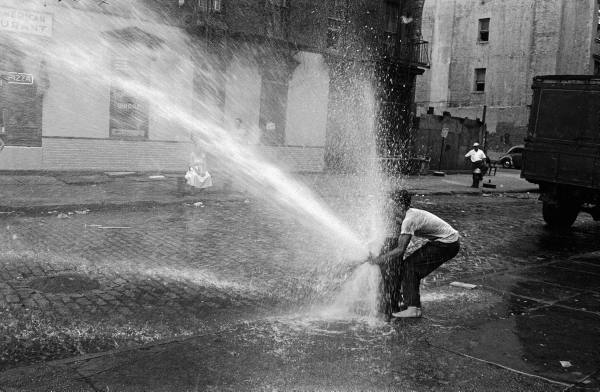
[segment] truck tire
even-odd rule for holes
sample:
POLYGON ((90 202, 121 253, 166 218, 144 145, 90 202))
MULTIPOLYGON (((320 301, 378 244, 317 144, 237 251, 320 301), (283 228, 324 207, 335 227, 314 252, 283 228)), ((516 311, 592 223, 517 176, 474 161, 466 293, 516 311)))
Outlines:
POLYGON ((579 212, 579 207, 580 206, 566 203, 551 203, 544 201, 543 204, 543 217, 548 226, 552 228, 562 229, 571 227, 575 221, 579 212))

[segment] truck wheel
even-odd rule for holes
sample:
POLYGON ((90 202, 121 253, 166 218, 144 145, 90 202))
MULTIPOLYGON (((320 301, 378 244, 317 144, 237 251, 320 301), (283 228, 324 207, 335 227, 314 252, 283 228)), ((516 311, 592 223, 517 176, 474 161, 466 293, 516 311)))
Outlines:
POLYGON ((508 159, 503 159, 501 163, 504 168, 510 169, 512 166, 512 164, 510 160, 508 159))
POLYGON ((543 201, 543 217, 546 223, 552 228, 570 228, 576 219, 579 212, 579 206, 565 203, 557 204, 543 201))

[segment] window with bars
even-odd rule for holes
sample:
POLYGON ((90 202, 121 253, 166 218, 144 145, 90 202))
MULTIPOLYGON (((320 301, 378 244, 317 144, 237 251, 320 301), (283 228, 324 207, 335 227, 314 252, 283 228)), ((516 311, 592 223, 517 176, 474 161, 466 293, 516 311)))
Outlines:
POLYGON ((221 0, 198 0, 198 7, 201 12, 211 12, 218 13, 222 12, 223 5, 223 1, 221 0))
POLYGON ((490 18, 482 18, 484 19, 479 19, 479 26, 478 41, 481 42, 488 42, 489 40, 489 34, 490 18))
POLYGON ((486 68, 476 68, 475 71, 475 80, 474 91, 477 92, 483 92, 485 91, 486 77, 486 68))

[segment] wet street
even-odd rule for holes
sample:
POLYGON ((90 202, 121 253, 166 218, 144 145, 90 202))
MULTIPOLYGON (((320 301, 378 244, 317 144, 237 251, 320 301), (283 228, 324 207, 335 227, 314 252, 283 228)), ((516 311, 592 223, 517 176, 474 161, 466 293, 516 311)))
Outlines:
MULTIPOLYGON (((60 218, 52 211, 42 215, 9 215, 2 217, 0 264, 0 390, 158 390, 307 390, 502 391, 599 390, 600 381, 600 225, 583 213, 569 232, 551 232, 544 226, 537 195, 506 194, 489 196, 415 196, 413 205, 436 213, 460 231, 463 245, 459 255, 429 276, 422 287, 424 318, 386 323, 367 314, 363 292, 374 272, 365 266, 355 270, 336 241, 280 211, 252 198, 166 207, 74 212, 60 218), (448 285, 454 280, 479 285, 472 290, 448 285), (26 365, 39 365, 33 378, 26 365), (112 351, 97 357, 88 354, 112 351), (74 360, 54 361, 84 355, 74 360)), ((365 236, 368 221, 366 199, 326 197, 326 201, 353 230, 365 236)))

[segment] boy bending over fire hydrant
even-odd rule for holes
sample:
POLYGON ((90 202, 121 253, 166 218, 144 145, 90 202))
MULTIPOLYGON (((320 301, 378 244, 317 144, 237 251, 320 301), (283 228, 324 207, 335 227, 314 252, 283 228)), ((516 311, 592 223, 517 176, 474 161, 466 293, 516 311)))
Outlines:
POLYGON ((460 248, 458 232, 449 224, 435 215, 426 211, 410 207, 411 203, 411 195, 405 190, 399 190, 391 193, 388 200, 392 219, 391 230, 378 257, 370 256, 368 262, 379 265, 382 274, 381 301, 380 310, 388 320, 392 317, 405 318, 422 317, 419 287, 421 280, 432 272, 445 262, 456 256, 460 248), (404 259, 404 254, 413 236, 421 237, 429 240, 421 247, 404 259))

